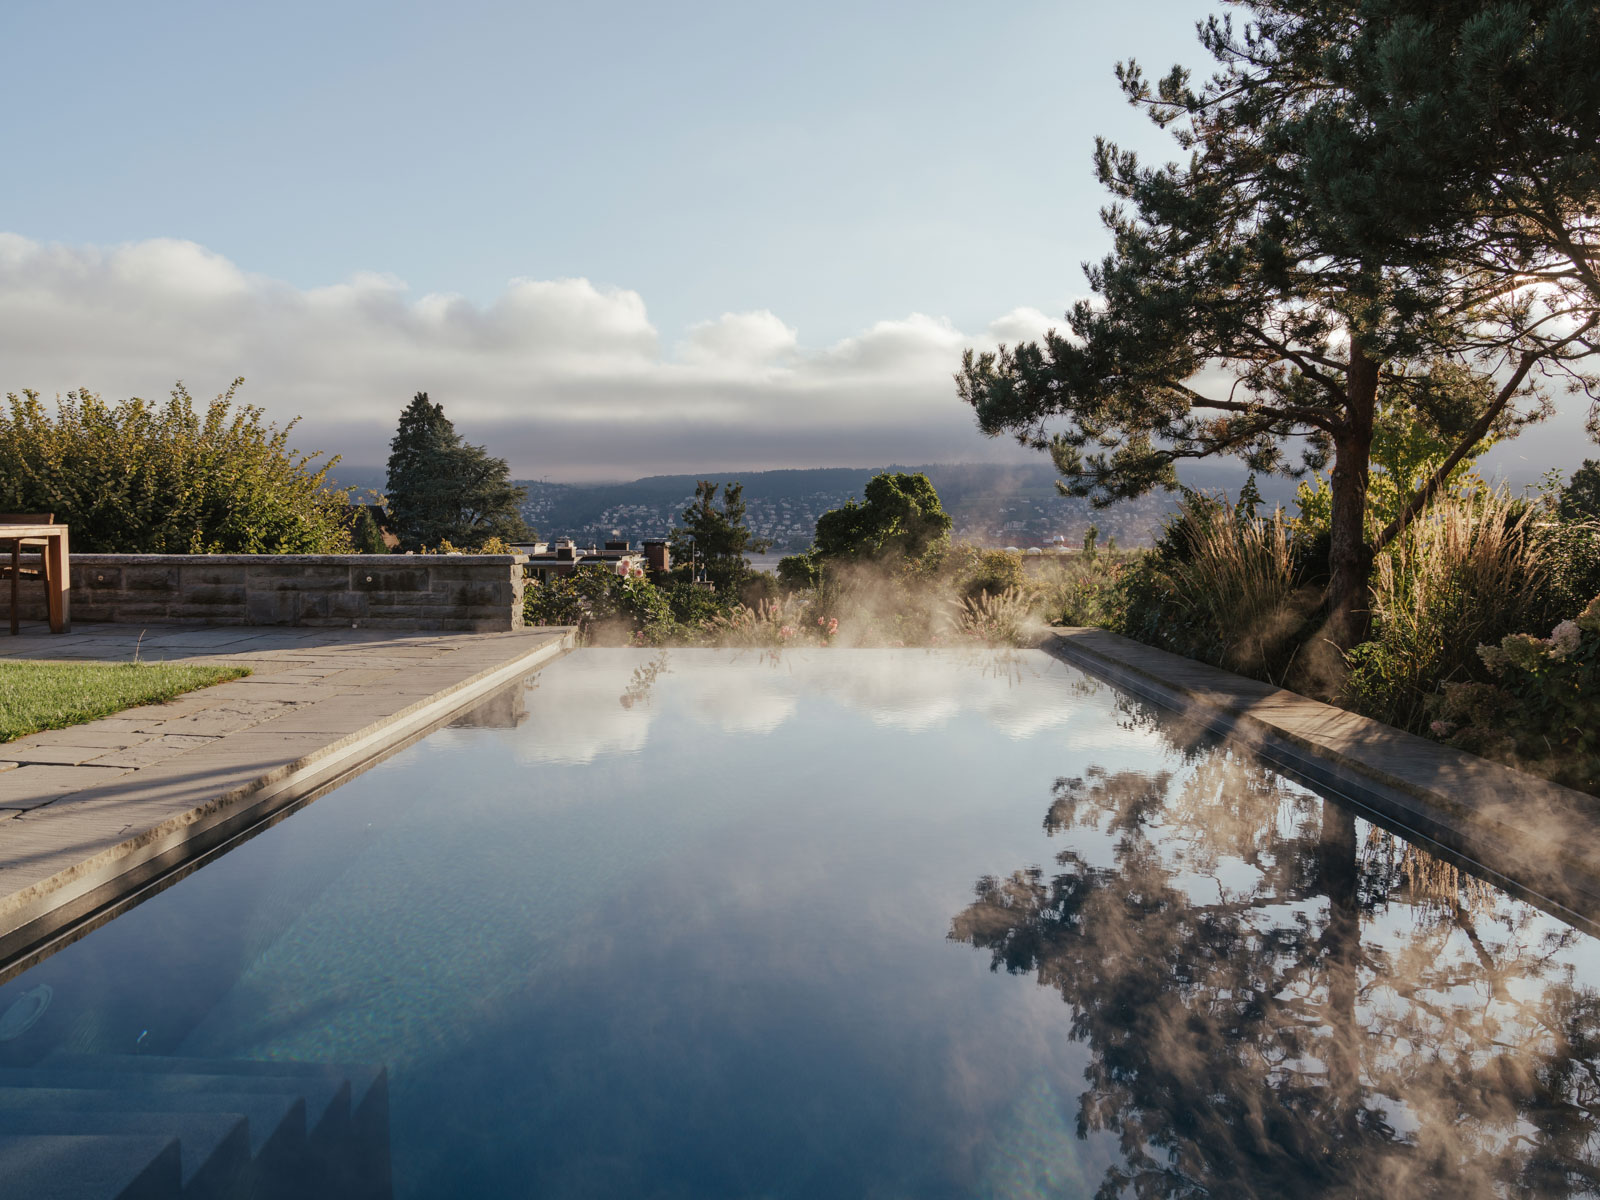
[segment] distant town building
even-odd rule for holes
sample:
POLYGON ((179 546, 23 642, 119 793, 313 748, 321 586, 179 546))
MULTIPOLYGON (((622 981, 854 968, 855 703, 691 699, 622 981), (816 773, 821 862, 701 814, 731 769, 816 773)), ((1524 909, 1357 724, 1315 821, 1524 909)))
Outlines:
POLYGON ((569 537, 553 541, 516 544, 511 549, 528 556, 525 574, 542 582, 569 574, 581 566, 605 566, 619 575, 639 574, 658 579, 666 575, 671 565, 669 545, 665 539, 646 539, 639 550, 633 549, 629 541, 606 541, 603 546, 580 547, 569 537))

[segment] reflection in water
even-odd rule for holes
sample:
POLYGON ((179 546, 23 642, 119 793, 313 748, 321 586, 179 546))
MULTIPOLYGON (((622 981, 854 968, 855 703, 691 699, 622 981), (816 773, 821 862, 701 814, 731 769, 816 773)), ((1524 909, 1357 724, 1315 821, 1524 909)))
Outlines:
MULTIPOLYGON (((669 715, 659 702, 665 677, 672 675, 671 704, 697 725, 720 733, 768 736, 797 718, 803 698, 823 699, 862 715, 875 727, 896 732, 919 733, 952 726, 972 714, 1017 743, 1044 732, 1083 724, 1092 702, 1100 744, 1118 735, 1098 720, 1112 694, 1106 685, 1072 673, 1036 651, 891 651, 789 650, 775 656, 752 652, 678 651, 670 667, 664 653, 645 659, 635 650, 586 649, 583 672, 564 672, 560 685, 525 696, 534 736, 519 742, 519 751, 531 764, 566 765, 590 763, 610 755, 645 753, 656 721, 669 715), (1072 693, 1084 704, 1040 703, 1037 692, 1047 672, 1050 686, 1072 693)), ((1128 745, 1143 745, 1148 734, 1129 730, 1128 745)))
POLYGON ((449 725, 459 728, 515 729, 528 718, 524 694, 537 686, 537 675, 503 687, 470 709, 451 720, 449 725))
POLYGON ((619 699, 623 709, 630 709, 636 704, 648 704, 659 676, 670 671, 668 652, 664 650, 654 658, 635 667, 628 685, 619 699))
POLYGON ((1600 1185, 1600 999, 1557 956, 1579 936, 1379 830, 1362 837, 1351 811, 1301 791, 1236 752, 1194 758, 1178 773, 1098 770, 1056 781, 1044 823, 1047 833, 1072 838, 1050 868, 979 879, 974 902, 954 919, 948 937, 990 952, 992 969, 1034 976, 1070 1005, 1070 1034, 1091 1052, 1077 1119, 1079 1137, 1100 1129, 1118 1137, 1122 1161, 1105 1171, 1098 1196, 1178 1197, 1591 1195, 1600 1185))

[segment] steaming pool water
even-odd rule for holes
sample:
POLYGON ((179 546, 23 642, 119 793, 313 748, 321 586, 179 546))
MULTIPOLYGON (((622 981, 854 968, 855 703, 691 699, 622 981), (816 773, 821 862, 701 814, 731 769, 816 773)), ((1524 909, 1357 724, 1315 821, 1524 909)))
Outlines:
POLYGON ((1404 841, 1329 798, 1040 652, 806 651, 766 659, 752 652, 583 650, 402 751, 0 986, 0 1138, 38 1132, 42 1108, 250 1111, 250 1155, 264 1156, 283 1092, 271 1063, 341 1064, 325 1076, 305 1067, 305 1142, 290 1195, 430 1197, 985 1197, 1571 1196, 1600 1194, 1600 962, 1590 937, 1404 841))

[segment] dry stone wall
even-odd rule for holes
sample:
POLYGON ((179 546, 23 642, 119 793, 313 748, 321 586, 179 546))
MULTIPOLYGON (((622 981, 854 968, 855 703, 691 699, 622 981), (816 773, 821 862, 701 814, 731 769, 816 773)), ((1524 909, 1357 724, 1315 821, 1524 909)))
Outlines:
MULTIPOLYGON (((309 626, 487 632, 522 628, 523 555, 154 555, 74 554, 71 559, 71 606, 73 621, 309 626)), ((44 618, 41 586, 23 581, 23 617, 44 618)))

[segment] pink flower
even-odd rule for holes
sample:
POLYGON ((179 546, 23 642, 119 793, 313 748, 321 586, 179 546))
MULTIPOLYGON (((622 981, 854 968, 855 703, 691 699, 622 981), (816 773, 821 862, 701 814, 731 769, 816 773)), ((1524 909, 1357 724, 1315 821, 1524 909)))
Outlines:
POLYGON ((820 616, 817 620, 817 624, 820 628, 825 625, 825 619, 820 616))
POLYGON ((794 637, 796 632, 792 626, 786 625, 780 628, 779 633, 780 638, 784 640, 788 640, 794 637))

